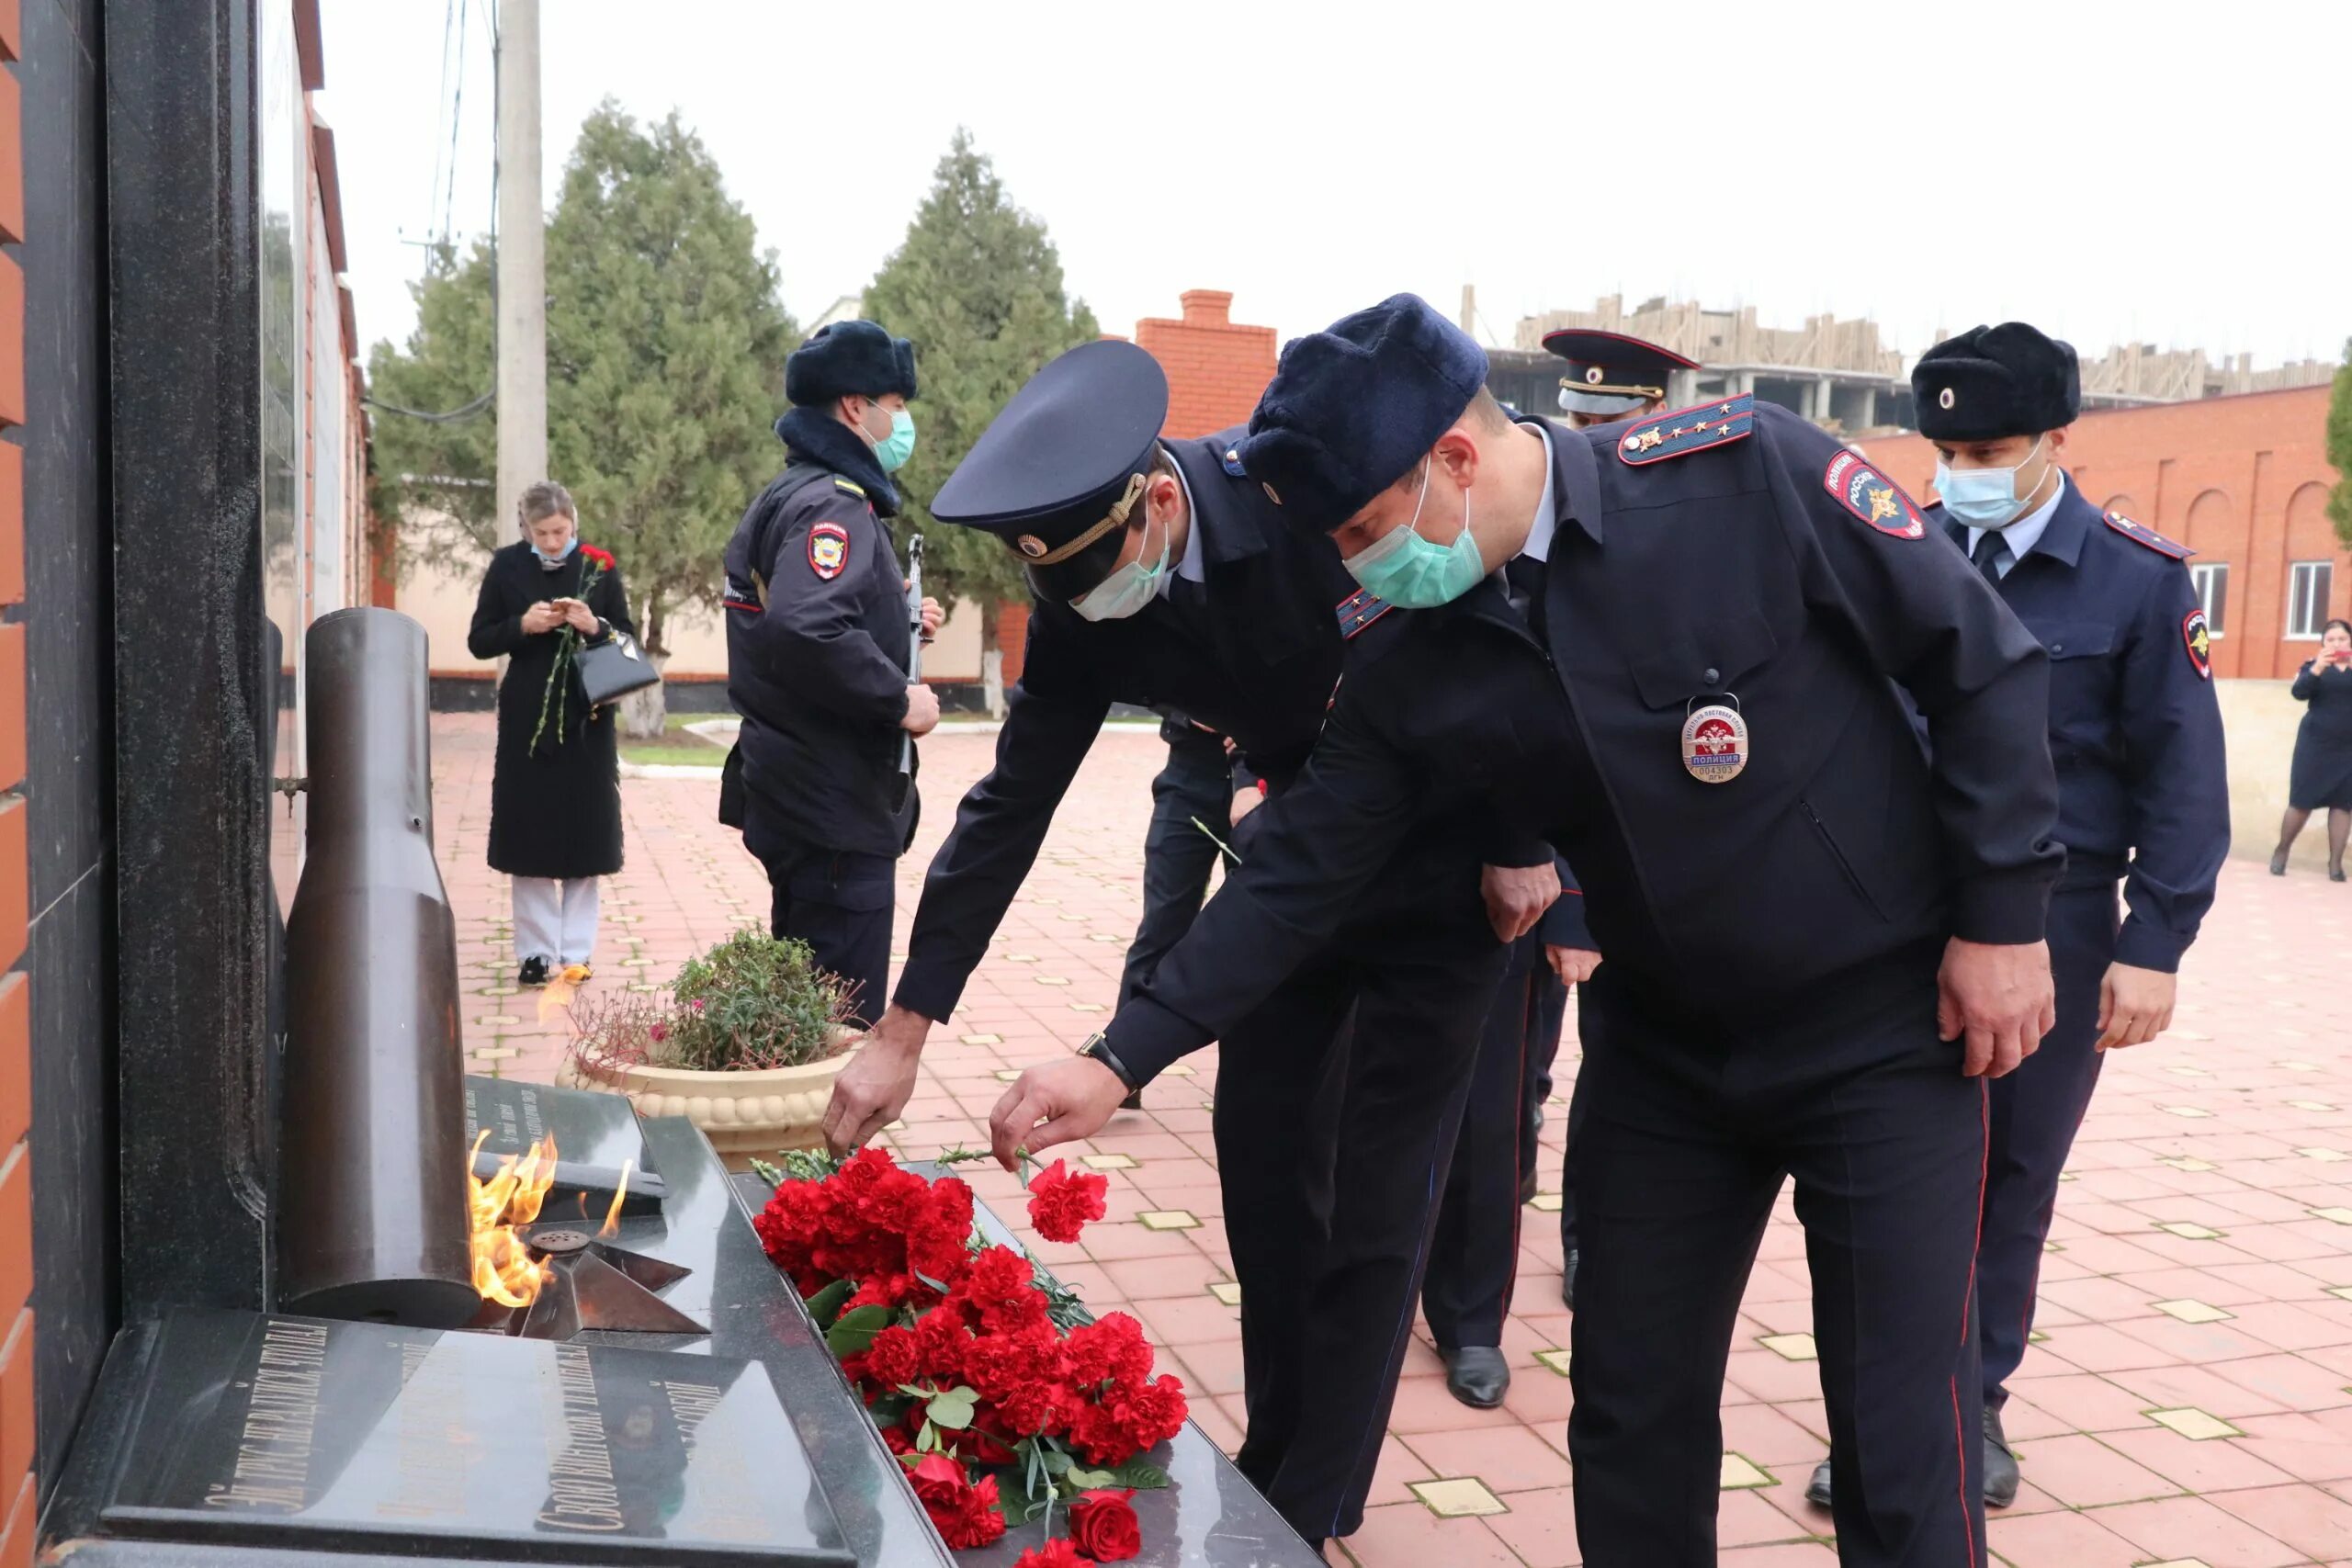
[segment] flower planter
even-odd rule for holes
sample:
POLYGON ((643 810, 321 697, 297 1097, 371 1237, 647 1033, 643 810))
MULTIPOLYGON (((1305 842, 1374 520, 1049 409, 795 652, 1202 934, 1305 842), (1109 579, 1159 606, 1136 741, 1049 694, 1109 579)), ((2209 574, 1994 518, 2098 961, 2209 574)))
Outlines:
MULTIPOLYGON (((578 1052, 566 1053, 557 1076, 560 1086, 624 1094, 645 1118, 684 1116, 703 1132, 729 1170, 749 1170, 751 1160, 792 1148, 814 1148, 823 1145, 822 1123, 835 1080, 855 1053, 845 1051, 819 1062, 795 1067, 731 1071, 694 1070, 639 1064, 610 1065, 584 1059, 578 1052)), ((859 1031, 841 1029, 836 1038, 855 1039, 859 1031)))

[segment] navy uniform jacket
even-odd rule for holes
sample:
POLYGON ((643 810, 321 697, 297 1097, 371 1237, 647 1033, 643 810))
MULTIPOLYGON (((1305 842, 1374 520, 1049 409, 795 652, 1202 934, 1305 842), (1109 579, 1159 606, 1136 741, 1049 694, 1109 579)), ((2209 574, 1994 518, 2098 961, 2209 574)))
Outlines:
POLYGON ((795 460, 749 507, 725 552, 729 698, 742 720, 739 739, 751 811, 802 843, 844 852, 896 857, 902 852, 908 803, 898 769, 909 682, 906 671, 911 637, 905 581, 888 530, 860 482, 796 453, 795 460))
POLYGON ((1948 937, 2015 944, 2039 941, 2064 853, 2051 838, 2058 797, 2047 745, 2048 660, 2041 647, 1893 483, 1809 423, 1744 397, 1630 424, 1577 432, 1548 423, 1560 519, 1546 572, 1548 648, 1536 644, 1493 579, 1438 611, 1390 612, 1363 636, 1306 774, 1266 816, 1243 864, 1108 1032, 1113 1052, 1141 1077, 1213 1036, 1270 988, 1376 876, 1390 846, 1433 817, 1485 814, 1549 840, 1576 866, 1591 933, 1620 994, 1686 1016, 1769 1021, 1886 981, 1921 988, 1948 937), (1681 735, 1689 710, 1735 695, 1751 730, 1747 770, 1727 783, 1702 784, 1682 767, 1681 735), (1896 684, 1928 717, 1937 760, 1923 755, 1896 684))
MULTIPOLYGON (((1038 604, 1032 613, 1022 679, 1011 694, 991 772, 968 792, 928 874, 894 1001, 933 1021, 948 1017, 1031 867, 1055 811, 1114 702, 1177 710, 1236 741, 1240 761, 1278 796, 1304 765, 1328 714, 1349 633, 1366 624, 1346 607, 1361 599, 1329 543, 1299 535, 1228 456, 1238 429, 1210 437, 1161 442, 1182 473, 1201 545, 1204 581, 1181 581, 1133 617, 1091 624, 1063 604, 1038 604)), ((1477 823, 1455 823, 1421 836, 1393 879, 1434 877, 1444 888, 1430 904, 1465 920, 1477 903, 1477 823)), ((1246 818, 1235 843, 1247 862, 1246 818)))
MULTIPOLYGON (((2200 604, 2181 558, 2188 552, 2126 518, 2101 514, 2067 479, 2064 495, 2039 540, 2000 581, 1998 592, 2051 655, 2049 738, 2060 790, 2059 838, 2068 849, 2067 886, 2112 885, 2122 876, 2128 912, 2117 946, 2118 962, 2163 972, 2174 972, 2212 900, 2230 831, 2223 738, 2200 604)), ((1928 512, 1965 555, 1969 530, 1931 506, 1928 512)))

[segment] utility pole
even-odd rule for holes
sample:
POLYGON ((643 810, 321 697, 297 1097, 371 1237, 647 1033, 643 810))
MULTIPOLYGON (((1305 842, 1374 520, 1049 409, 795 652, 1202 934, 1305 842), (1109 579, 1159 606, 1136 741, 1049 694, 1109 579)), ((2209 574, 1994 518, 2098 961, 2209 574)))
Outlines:
POLYGON ((521 535, 517 503, 524 488, 548 476, 544 227, 542 206, 539 0, 500 0, 496 62, 498 193, 496 346, 497 501, 507 527, 521 535))

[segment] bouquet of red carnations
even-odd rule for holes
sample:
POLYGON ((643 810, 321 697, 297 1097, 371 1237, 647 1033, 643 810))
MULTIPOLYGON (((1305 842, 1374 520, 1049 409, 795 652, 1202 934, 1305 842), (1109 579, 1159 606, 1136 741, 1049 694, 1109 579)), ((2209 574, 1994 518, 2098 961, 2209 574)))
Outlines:
MULTIPOLYGON (((1166 1473, 1139 1456, 1180 1431, 1188 1410, 1180 1381, 1153 1373, 1154 1352, 1135 1318, 1115 1312, 1091 1322, 1076 1298, 1011 1247, 982 1245, 974 1232, 971 1189, 953 1176, 931 1181, 898 1168, 888 1153, 870 1147, 836 1163, 820 1156, 786 1156, 786 1168, 761 1168, 777 1186, 755 1227, 771 1259, 793 1281, 947 1545, 959 1549, 987 1545, 1021 1522, 1069 1510, 1069 1537, 1024 1554, 1016 1568, 1070 1568, 1134 1557, 1141 1550, 1131 1492, 1167 1484, 1166 1473)), ((1042 1235, 1064 1242, 1104 1213, 1104 1178, 1067 1171, 1058 1160, 1031 1181, 1030 1216, 1042 1235)))

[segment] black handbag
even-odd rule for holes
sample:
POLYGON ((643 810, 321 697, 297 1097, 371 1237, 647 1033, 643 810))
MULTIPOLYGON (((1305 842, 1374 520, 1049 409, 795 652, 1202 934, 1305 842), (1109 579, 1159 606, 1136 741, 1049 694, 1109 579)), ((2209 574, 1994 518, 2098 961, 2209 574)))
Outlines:
POLYGON ((589 702, 594 707, 610 704, 629 694, 657 684, 662 677, 643 656, 634 637, 625 632, 616 631, 603 642, 582 646, 574 658, 589 702))

